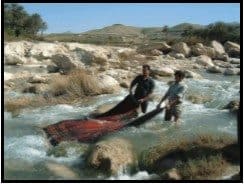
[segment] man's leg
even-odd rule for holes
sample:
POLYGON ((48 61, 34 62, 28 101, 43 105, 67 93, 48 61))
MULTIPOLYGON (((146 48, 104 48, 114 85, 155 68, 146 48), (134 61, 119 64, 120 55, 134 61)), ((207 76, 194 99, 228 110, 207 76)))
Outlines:
POLYGON ((172 117, 172 114, 171 109, 166 109, 165 114, 165 119, 164 117, 165 121, 171 121, 172 117))
POLYGON ((181 115, 181 110, 180 106, 177 106, 173 107, 172 111, 173 109, 174 122, 177 124, 179 124, 181 115))
POLYGON ((148 103, 146 100, 145 102, 141 103, 141 109, 143 113, 146 113, 147 109, 148 103))

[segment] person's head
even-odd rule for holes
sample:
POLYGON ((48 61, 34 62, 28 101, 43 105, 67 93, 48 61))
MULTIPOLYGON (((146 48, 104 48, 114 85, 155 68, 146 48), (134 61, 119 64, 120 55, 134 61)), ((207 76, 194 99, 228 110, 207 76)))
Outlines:
POLYGON ((175 77, 175 81, 179 82, 183 80, 185 77, 185 73, 183 71, 179 70, 178 70, 174 73, 175 77))
POLYGON ((146 64, 142 66, 142 73, 144 77, 148 77, 150 73, 150 66, 146 64))

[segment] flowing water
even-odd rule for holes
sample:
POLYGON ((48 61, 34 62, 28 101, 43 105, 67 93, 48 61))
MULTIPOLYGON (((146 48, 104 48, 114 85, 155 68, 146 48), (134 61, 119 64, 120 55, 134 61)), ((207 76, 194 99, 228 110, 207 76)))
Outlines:
MULTIPOLYGON (((68 105, 64 104, 33 109, 26 109, 17 116, 13 117, 10 112, 4 112, 4 175, 5 179, 24 180, 32 179, 33 180, 53 180, 74 179, 83 180, 87 179, 130 180, 140 180, 151 179, 155 176, 144 171, 139 171, 131 175, 125 171, 113 176, 108 177, 84 167, 84 162, 82 156, 83 152, 78 150, 77 146, 68 145, 64 148, 68 153, 64 156, 56 157, 52 155, 48 154, 49 147, 46 139, 40 127, 55 123, 61 120, 80 118, 95 110, 97 106, 104 104, 115 103, 123 99, 127 95, 127 90, 122 90, 119 94, 105 95, 101 95, 93 98, 89 103, 72 105, 68 105)), ((240 81, 239 76, 227 76, 203 73, 205 79, 199 80, 189 79, 185 79, 189 92, 212 97, 212 100, 204 104, 194 104, 184 99, 183 107, 182 122, 180 127, 176 127, 171 123, 163 121, 164 113, 158 115, 140 127, 130 127, 118 132, 108 135, 114 137, 125 137, 131 141, 137 153, 139 153, 145 149, 162 141, 170 141, 177 137, 187 135, 195 135, 199 133, 207 133, 214 134, 224 132, 236 136, 236 120, 235 116, 231 115, 228 110, 220 109, 231 100, 239 99, 240 81)), ((155 94, 162 96, 168 88, 167 82, 156 81, 155 94)), ((148 111, 154 109, 158 102, 154 101, 148 106, 148 111)), ((14 98, 19 95, 15 93, 5 94, 14 98)))

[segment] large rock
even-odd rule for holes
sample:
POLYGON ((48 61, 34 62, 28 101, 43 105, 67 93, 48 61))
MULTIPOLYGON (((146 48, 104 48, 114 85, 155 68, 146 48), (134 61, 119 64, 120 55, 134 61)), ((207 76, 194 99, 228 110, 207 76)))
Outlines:
MULTIPOLYGON (((118 81, 121 81, 119 82, 127 80, 129 78, 133 78, 135 74, 133 72, 122 69, 109 69, 103 73, 106 75, 108 75, 112 77, 118 81)), ((137 70, 141 71, 141 66, 137 66, 140 68, 137 70)))
POLYGON ((237 112, 238 108, 239 110, 240 101, 236 100, 233 100, 231 101, 226 105, 222 108, 224 109, 228 109, 232 112, 237 112))
POLYGON ((161 76, 173 76, 174 74, 174 70, 168 67, 158 67, 157 69, 153 69, 151 70, 153 74, 155 74, 161 76))
POLYGON ((191 50, 187 45, 187 44, 183 42, 178 42, 180 43, 176 43, 176 44, 172 46, 172 50, 178 53, 181 53, 185 55, 183 56, 187 56, 185 57, 189 56, 189 55, 191 51, 191 50))
POLYGON ((76 68, 77 66, 78 65, 73 62, 75 61, 72 61, 72 59, 65 55, 58 54, 53 56, 52 55, 52 59, 51 57, 53 63, 56 64, 57 67, 65 73, 67 73, 71 71, 71 70, 76 68))
POLYGON ((98 168, 103 170, 107 172, 110 172, 114 174, 117 173, 123 169, 134 165, 136 164, 136 158, 133 152, 133 148, 131 143, 128 140, 115 138, 109 140, 98 142, 94 147, 91 152, 91 153, 87 159, 89 165, 95 168, 98 168))
POLYGON ((5 55, 4 60, 4 64, 7 65, 13 65, 24 64, 25 63, 25 59, 22 57, 14 55, 5 55))
POLYGON ((169 56, 173 57, 177 59, 185 59, 185 55, 181 53, 177 53, 174 51, 172 52, 171 53, 170 51, 169 56))
POLYGON ((117 52, 118 55, 121 60, 127 60, 132 58, 130 57, 132 57, 137 54, 136 53, 135 49, 125 48, 120 48, 122 49, 118 49, 117 52))
POLYGON ((224 54, 225 52, 225 50, 221 43, 218 42, 214 40, 214 41, 211 42, 211 46, 215 49, 217 55, 218 54, 224 54))
POLYGON ((119 91, 120 87, 120 86, 117 80, 116 80, 112 77, 107 75, 101 74, 97 77, 98 79, 98 84, 97 84, 99 88, 100 88, 104 91, 108 92, 109 93, 113 93, 119 91))
POLYGON ((167 54, 163 56, 164 58, 165 59, 170 60, 174 60, 176 59, 168 54, 167 54))
POLYGON ((122 81, 121 83, 120 81, 120 86, 124 88, 129 88, 130 86, 130 82, 128 81, 122 81))
POLYGON ((13 74, 8 72, 4 72, 4 81, 6 81, 14 78, 14 75, 13 74))
POLYGON ((160 49, 164 54, 165 54, 169 53, 172 49, 171 46, 170 46, 164 41, 163 43, 162 41, 162 45, 160 49))
POLYGON ((48 80, 44 77, 39 75, 33 75, 35 76, 31 76, 28 80, 29 83, 46 83, 47 81, 48 80))
POLYGON ((224 54, 216 54, 215 60, 216 59, 221 60, 227 62, 229 59, 229 57, 227 53, 222 53, 224 54))
POLYGON ((156 43, 152 43, 140 45, 138 47, 136 50, 136 52, 142 54, 149 55, 153 54, 150 52, 155 49, 162 51, 165 55, 166 54, 171 51, 171 47, 165 42, 159 43, 160 42, 156 43))
POLYGON ((226 51, 229 55, 231 57, 238 57, 239 59, 240 55, 240 45, 236 43, 228 41, 224 44, 224 46, 226 51))
POLYGON ((203 78, 200 74, 193 72, 189 70, 184 70, 185 76, 187 78, 201 79, 203 78))
POLYGON ((209 57, 205 55, 201 55, 196 58, 196 63, 200 64, 204 66, 214 66, 213 62, 212 64, 212 59, 209 57))
POLYGON ((226 70, 225 68, 224 75, 239 75, 240 73, 240 69, 238 68, 227 68, 226 70))
POLYGON ((79 179, 78 175, 70 168, 62 164, 54 163, 53 163, 49 162, 51 163, 46 163, 45 165, 46 167, 49 171, 50 172, 56 176, 60 178, 65 179, 75 180, 79 179))
POLYGON ((221 67, 216 66, 212 66, 208 68, 207 71, 211 73, 223 73, 223 69, 219 68, 221 67))
POLYGON ((28 42, 22 41, 18 42, 6 42, 4 45, 4 54, 7 55, 16 55, 22 57, 26 54, 26 47, 28 44, 28 42))
POLYGON ((53 65, 48 65, 47 67, 47 71, 50 73, 55 73, 59 72, 59 68, 60 69, 58 66, 51 64, 53 65))
POLYGON ((141 54, 136 54, 135 56, 134 54, 134 59, 137 61, 143 61, 141 62, 146 61, 146 56, 141 54))
POLYGON ((235 64, 240 64, 240 59, 238 58, 230 58, 229 61, 230 63, 235 64))
POLYGON ((218 66, 222 68, 230 68, 231 66, 232 65, 228 62, 224 62, 221 60, 213 60, 214 65, 218 66))
POLYGON ((191 47, 191 51, 194 56, 206 55, 207 56, 211 58, 215 58, 216 56, 216 52, 214 48, 205 46, 201 43, 197 43, 197 44, 191 47))
POLYGON ((35 56, 40 60, 48 58, 50 58, 54 55, 61 54, 66 54, 68 53, 68 49, 61 44, 57 43, 40 42, 32 45, 31 49, 29 50, 29 54, 33 56, 35 56))
POLYGON ((163 54, 162 52, 156 49, 153 49, 151 52, 152 55, 155 56, 159 56, 163 54))
POLYGON ((100 64, 104 64, 108 62, 108 58, 106 54, 105 53, 94 50, 87 50, 79 48, 78 48, 75 50, 77 58, 82 62, 85 64, 92 65, 97 64, 102 65, 100 64))

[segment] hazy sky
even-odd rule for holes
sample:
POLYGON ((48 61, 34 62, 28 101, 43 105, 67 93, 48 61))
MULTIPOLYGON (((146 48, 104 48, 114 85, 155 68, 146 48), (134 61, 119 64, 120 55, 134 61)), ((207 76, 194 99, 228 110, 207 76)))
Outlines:
POLYGON ((177 24, 186 22, 190 23, 206 25, 217 21, 232 22, 240 22, 240 4, 236 3, 162 3, 20 3, 29 14, 39 13, 45 22, 47 22, 48 26, 46 33, 54 33, 70 31, 76 33, 87 31, 93 29, 101 28, 115 24, 122 24, 131 26, 146 27, 161 27, 165 25, 172 26, 177 24))

